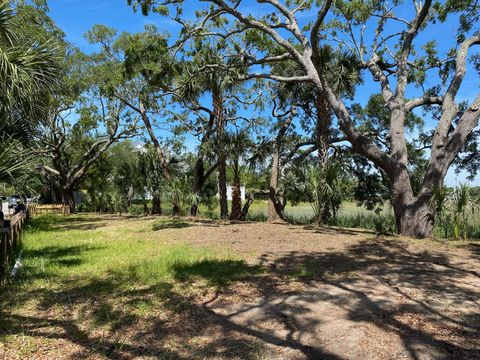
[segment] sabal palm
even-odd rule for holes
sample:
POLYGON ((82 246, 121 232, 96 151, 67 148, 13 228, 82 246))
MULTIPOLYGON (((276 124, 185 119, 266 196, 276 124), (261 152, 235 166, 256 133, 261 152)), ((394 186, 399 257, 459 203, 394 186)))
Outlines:
POLYGON ((150 191, 153 198, 152 201, 152 214, 162 214, 161 201, 161 189, 162 185, 165 185, 165 180, 162 174, 162 166, 155 151, 151 146, 147 146, 145 151, 140 157, 140 163, 139 165, 141 170, 140 172, 146 187, 150 191))
POLYGON ((56 49, 49 44, 40 44, 33 41, 24 39, 21 34, 17 32, 18 25, 15 21, 15 15, 9 6, 9 2, 3 0, 0 4, 0 147, 4 151, 9 151, 9 155, 4 154, 0 166, 0 180, 9 181, 28 163, 25 159, 26 150, 22 149, 22 145, 12 139, 19 136, 19 129, 25 130, 22 135, 27 136, 30 129, 28 124, 40 116, 45 109, 44 94, 56 84, 60 70, 59 63, 56 49), (19 160, 21 154, 23 159, 19 160))
MULTIPOLYGON (((311 83, 282 83, 277 85, 277 92, 283 104, 292 103, 300 105, 309 116, 316 118, 313 137, 317 147, 318 155, 318 178, 324 179, 321 185, 326 188, 317 190, 325 192, 321 197, 314 197, 323 201, 316 201, 315 206, 320 206, 315 211, 318 222, 326 222, 330 216, 335 216, 336 209, 335 202, 335 193, 330 191, 328 175, 335 172, 335 166, 329 164, 328 153, 331 137, 332 112, 326 96, 322 91, 318 91, 311 83)), ((355 86, 361 82, 360 71, 360 62, 353 53, 346 51, 338 52, 327 46, 321 46, 318 66, 322 68, 327 78, 334 91, 343 96, 349 96, 353 94, 355 86)), ((280 74, 286 76, 302 75, 302 71, 295 63, 291 62, 275 70, 280 74)))
POLYGON ((182 98, 194 103, 198 102, 198 98, 205 93, 210 93, 212 97, 212 114, 215 120, 218 162, 218 180, 220 207, 220 214, 221 218, 228 218, 228 206, 226 192, 226 154, 224 150, 226 121, 224 108, 225 94, 233 90, 238 84, 238 79, 244 69, 239 63, 235 63, 236 59, 232 59, 225 62, 215 47, 211 44, 206 43, 199 47, 200 50, 192 52, 192 60, 184 65, 183 76, 179 78, 182 98))
POLYGON ((30 40, 23 39, 21 34, 14 30, 19 26, 15 22, 15 15, 9 7, 8 2, 4 1, 0 3, 0 81, 1 85, 0 98, 0 113, 2 117, 2 122, 9 119, 13 113, 18 112, 29 117, 40 110, 42 103, 38 98, 41 93, 50 89, 57 82, 59 71, 59 62, 56 48, 50 44, 39 44, 30 40))
MULTIPOLYGON (((331 109, 324 93, 315 89, 312 84, 294 82, 292 83, 282 83, 278 84, 277 89, 278 94, 283 103, 290 102, 300 104, 312 117, 316 117, 316 125, 314 133, 315 140, 317 144, 321 168, 326 163, 330 137, 331 137, 331 109), (311 110, 312 102, 314 110, 311 110)), ((320 47, 319 65, 318 66, 322 68, 330 85, 335 91, 343 96, 352 96, 355 86, 361 82, 360 71, 360 63, 357 57, 352 53, 348 51, 334 51, 329 45, 320 47)), ((302 71, 295 63, 291 62, 274 70, 280 74, 286 76, 302 75, 302 71)))
MULTIPOLYGON (((334 51, 330 46, 326 45, 320 48, 319 66, 322 67, 328 81, 334 91, 342 95, 350 96, 353 95, 355 86, 362 82, 360 74, 360 62, 354 53, 347 51, 334 51)), ((280 98, 284 102, 293 102, 301 104, 306 104, 311 103, 315 93, 315 87, 311 84, 300 82, 285 82, 277 84, 277 92, 280 98)), ((287 62, 280 65, 274 68, 274 72, 284 76, 300 76, 304 74, 295 62, 287 62)))
POLYGON ((341 205, 342 199, 342 169, 339 164, 329 160, 323 169, 313 166, 308 167, 305 174, 305 189, 310 196, 310 201, 316 218, 317 224, 325 224, 331 217, 335 217, 341 205))
POLYGON ((250 145, 251 141, 247 131, 240 131, 227 135, 226 143, 227 144, 227 150, 230 155, 232 170, 232 205, 230 219, 235 220, 239 220, 241 217, 241 204, 242 206, 240 177, 241 167, 241 160, 245 155, 250 145))

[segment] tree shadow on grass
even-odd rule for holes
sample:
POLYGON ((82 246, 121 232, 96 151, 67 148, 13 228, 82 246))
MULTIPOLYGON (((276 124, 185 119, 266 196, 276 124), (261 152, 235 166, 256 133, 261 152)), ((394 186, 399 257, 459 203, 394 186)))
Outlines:
POLYGON ((192 264, 176 264, 172 267, 174 278, 181 281, 187 281, 196 278, 202 278, 207 280, 209 285, 217 287, 224 286, 233 281, 238 281, 249 277, 261 273, 262 269, 258 266, 251 266, 240 260, 210 260, 205 260, 192 264))
POLYGON ((33 217, 27 224, 27 230, 34 232, 53 232, 73 230, 81 230, 85 231, 97 229, 106 226, 109 218, 104 216, 78 215, 53 215, 49 214, 47 215, 42 215, 37 217, 33 217))
POLYGON ((190 223, 186 221, 178 219, 171 219, 171 220, 154 223, 152 227, 154 231, 158 231, 168 229, 173 229, 184 228, 192 226, 192 223, 190 223))
POLYGON ((445 253, 411 250, 404 242, 370 239, 353 244, 342 250, 310 253, 264 254, 260 267, 233 260, 209 259, 191 263, 175 263, 172 267, 173 282, 162 279, 150 279, 150 285, 138 276, 138 268, 132 267, 125 271, 111 271, 103 278, 82 279, 81 284, 64 283, 58 291, 45 288, 28 291, 26 297, 40 300, 37 310, 29 315, 4 311, 0 315, 0 332, 6 335, 26 335, 40 339, 65 339, 82 349, 71 356, 78 358, 97 353, 114 360, 145 356, 179 359, 220 357, 250 359, 260 357, 275 358, 285 351, 286 356, 314 359, 339 359, 343 358, 327 350, 316 336, 318 329, 322 329, 325 312, 334 307, 342 310, 346 320, 360 324, 368 324, 386 333, 397 336, 409 357, 414 359, 430 354, 432 358, 477 359, 480 340, 479 308, 454 317, 421 297, 409 293, 408 289, 415 289, 436 297, 453 301, 459 305, 478 302, 478 289, 463 287, 463 283, 477 278, 477 272, 468 267, 476 260, 473 256, 465 263, 453 262, 445 253), (236 280, 254 288, 259 295, 253 303, 244 302, 240 295, 230 307, 222 305, 222 296, 236 280), (188 290, 192 281, 203 278, 210 287, 216 288, 215 294, 199 298, 188 290), (308 291, 280 291, 278 285, 293 277, 304 283, 308 291), (100 336, 98 331, 89 331, 76 316, 79 308, 84 310, 83 318, 98 327, 109 326, 109 336, 100 336), (389 292, 380 297, 373 291, 379 284, 389 292), (137 310, 143 307, 148 309, 147 315, 139 315, 137 310), (267 344, 281 350, 270 354, 267 344), (403 298, 402 302, 396 303, 395 296, 403 298), (53 313, 58 308, 62 309, 61 315, 53 313), (413 322, 405 321, 410 317, 417 319, 413 322))
POLYGON ((102 247, 90 245, 74 245, 70 246, 58 245, 51 245, 36 249, 26 249, 24 253, 25 257, 30 258, 36 258, 40 257, 45 258, 51 260, 55 260, 70 256, 82 255, 86 252, 101 249, 102 247))
POLYGON ((56 245, 52 245, 41 248, 33 249, 23 249, 23 258, 26 262, 25 265, 19 273, 17 281, 22 282, 29 282, 40 279, 55 279, 57 276, 57 267, 73 267, 78 266, 86 262, 89 251, 90 252, 99 250, 105 247, 89 245, 74 245, 70 246, 56 245), (49 268, 53 265, 53 269, 49 268))
POLYGON ((179 284, 159 280, 155 284, 147 286, 134 286, 138 281, 137 272, 132 268, 125 272, 112 271, 104 278, 91 279, 83 285, 69 286, 65 283, 62 290, 54 290, 43 288, 30 291, 28 296, 40 300, 37 309, 29 315, 9 313, 4 310, 0 315, 0 332, 6 335, 19 335, 24 334, 37 339, 65 339, 83 349, 72 356, 76 358, 87 356, 92 352, 114 359, 127 359, 139 356, 150 356, 162 358, 179 359, 218 357, 253 359, 259 358, 264 343, 300 350, 314 358, 337 358, 312 347, 303 345, 292 339, 286 340, 266 332, 252 330, 234 323, 210 310, 187 291, 183 291, 186 283, 202 277, 212 286, 222 286, 241 277, 246 278, 258 272, 258 267, 245 264, 241 261, 219 260, 206 260, 190 265, 174 266, 173 273, 179 284), (107 326, 113 334, 124 331, 132 335, 127 342, 123 336, 121 340, 114 336, 100 337, 98 333, 85 330, 87 327, 78 320, 78 314, 83 312, 81 318, 97 327, 107 326), (167 315, 162 318, 155 316, 140 317, 134 310, 148 303, 155 315, 159 311, 167 315), (211 334, 197 344, 190 339, 204 335, 211 334), (52 315, 57 308, 62 308, 61 314, 52 315), (176 341, 175 346, 171 346, 171 341, 176 341))
POLYGON ((166 217, 159 221, 153 224, 153 230, 155 231, 167 229, 183 228, 195 226, 200 225, 207 227, 217 227, 234 224, 231 222, 222 222, 219 220, 215 220, 199 218, 191 217, 181 217, 175 218, 177 217, 169 218, 166 217))

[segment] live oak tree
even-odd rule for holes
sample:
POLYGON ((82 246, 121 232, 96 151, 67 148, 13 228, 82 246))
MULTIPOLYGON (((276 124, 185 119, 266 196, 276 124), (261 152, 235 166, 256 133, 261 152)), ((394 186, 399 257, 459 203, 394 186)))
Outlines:
MULTIPOLYGON (((153 9, 180 22, 183 27, 182 36, 199 37, 217 37, 228 40, 243 33, 257 51, 247 53, 241 47, 238 51, 252 71, 247 78, 265 78, 287 82, 308 82, 325 95, 336 118, 338 126, 350 143, 354 152, 365 157, 388 176, 392 192, 394 212, 399 233, 420 237, 431 236, 435 214, 430 204, 433 189, 441 185, 450 166, 477 125, 480 114, 480 95, 471 100, 464 112, 460 112, 456 98, 467 71, 467 61, 470 48, 480 44, 480 37, 477 33, 479 6, 478 1, 415 1, 411 4, 400 2, 372 1, 338 1, 328 0, 318 3, 303 1, 281 2, 277 0, 262 0, 263 16, 255 16, 242 7, 240 1, 209 0, 195 21, 181 21, 180 1, 162 3, 154 0, 129 1, 141 6, 144 12, 153 9), (362 72, 370 75, 370 79, 378 83, 389 114, 388 137, 382 140, 387 144, 386 149, 379 148, 368 134, 364 134, 354 121, 347 102, 339 94, 329 80, 320 60, 320 47, 327 42, 335 44, 340 49, 348 48, 357 54, 362 72), (440 115, 430 144, 431 148, 427 166, 419 189, 416 193, 412 186, 409 168, 408 143, 404 127, 407 115, 418 108, 432 105, 440 106, 440 115), (457 42, 451 50, 439 48, 436 41, 423 41, 418 35, 445 21, 452 14, 461 19, 457 42), (295 61, 303 71, 301 75, 290 77, 276 76, 269 71, 270 67, 258 68, 259 64, 267 65, 279 61, 295 61), (316 13, 312 22, 306 24, 300 15, 316 13), (427 89, 426 78, 437 83, 427 89), (220 23, 214 32, 209 24, 220 23), (228 18, 230 26, 225 26, 224 18, 228 18), (273 42, 276 51, 271 51, 273 42)), ((434 37, 449 31, 435 29, 434 37)))
MULTIPOLYGON (((175 74, 175 64, 168 52, 166 37, 159 33, 155 27, 147 26, 145 31, 133 34, 125 33, 118 35, 114 29, 101 25, 96 25, 85 35, 90 43, 100 45, 100 51, 90 55, 92 79, 99 85, 100 92, 118 100, 126 107, 139 116, 143 123, 158 158, 158 166, 153 170, 160 171, 167 184, 174 180, 169 163, 169 155, 167 151, 162 145, 155 131, 156 119, 165 114, 164 109, 170 95, 171 82, 175 74)), ((173 208, 180 212, 180 204, 174 202, 173 208)), ((159 174, 151 174, 153 178, 159 174)), ((171 201, 177 201, 174 196, 171 201)), ((154 211, 160 208, 156 205, 154 211)))
POLYGON ((120 100, 104 95, 98 85, 90 79, 86 73, 88 68, 85 56, 76 50, 71 57, 67 57, 66 75, 57 92, 51 95, 48 114, 41 122, 36 140, 36 154, 44 160, 41 166, 45 175, 56 187, 61 195, 63 204, 68 205, 71 212, 75 212, 74 192, 78 188, 91 166, 114 144, 120 141, 137 135, 139 127, 139 117, 128 108, 120 100))

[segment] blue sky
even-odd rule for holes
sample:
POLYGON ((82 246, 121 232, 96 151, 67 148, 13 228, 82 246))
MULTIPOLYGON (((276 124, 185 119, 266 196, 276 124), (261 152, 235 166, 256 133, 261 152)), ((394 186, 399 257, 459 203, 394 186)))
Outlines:
MULTIPOLYGON (((50 15, 61 29, 66 33, 68 40, 75 44, 84 51, 89 52, 92 48, 82 35, 96 24, 103 24, 115 28, 120 31, 136 32, 142 30, 146 24, 154 24, 160 29, 175 34, 178 28, 172 21, 156 15, 145 17, 140 13, 134 13, 131 8, 126 4, 126 0, 49 0, 50 15)), ((445 49, 450 46, 455 37, 456 19, 453 19, 446 24, 436 25, 428 32, 419 35, 419 42, 426 41, 437 38, 440 32, 442 35, 442 44, 445 44, 445 49)), ((471 76, 474 72, 470 71, 459 93, 458 98, 464 100, 472 100, 479 90, 480 81, 477 75, 471 76)), ((357 91, 356 101, 365 103, 371 93, 378 92, 378 85, 372 81, 367 76, 364 84, 357 91)), ((459 182, 465 182, 465 174, 456 175, 454 171, 450 171, 445 180, 448 185, 453 185, 459 182)), ((249 12, 259 15, 265 7, 249 1, 244 6, 249 12)), ((314 13, 311 11, 301 15, 300 21, 310 21, 314 13)), ((480 186, 480 177, 476 177, 473 183, 480 186)), ((187 142, 193 143, 193 139, 187 138, 187 142)), ((410 14, 399 14, 408 18, 410 14)), ((433 126, 434 124, 427 121, 427 125, 433 126)), ((189 4, 199 4, 195 0, 189 4)), ((194 8, 190 7, 188 11, 192 12, 194 8)))

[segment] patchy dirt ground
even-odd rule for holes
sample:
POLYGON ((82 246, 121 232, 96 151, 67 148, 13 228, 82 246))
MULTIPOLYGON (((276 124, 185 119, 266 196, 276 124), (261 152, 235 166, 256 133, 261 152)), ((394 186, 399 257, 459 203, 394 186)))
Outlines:
POLYGON ((170 241, 186 241, 194 245, 221 244, 242 255, 251 263, 266 266, 275 276, 260 296, 241 295, 224 301, 221 297, 211 300, 206 308, 219 319, 228 319, 229 326, 270 344, 275 350, 271 358, 286 358, 396 359, 403 358, 421 359, 462 358, 480 359, 480 245, 470 245, 469 249, 459 250, 440 242, 397 238, 385 239, 363 231, 322 229, 281 224, 262 224, 258 223, 221 225, 209 222, 178 229, 161 229, 169 232, 170 241), (280 275, 297 274, 302 281, 287 281, 280 275))
MULTIPOLYGON (((0 357, 48 359, 58 358, 167 359, 464 359, 480 359, 480 245, 473 243, 459 249, 438 241, 375 237, 372 233, 350 230, 337 230, 279 224, 251 223, 233 224, 210 221, 192 222, 184 220, 157 223, 152 219, 137 236, 146 236, 154 242, 158 236, 170 243, 179 243, 223 249, 239 256, 251 267, 259 266, 266 270, 225 287, 187 295, 180 293, 167 284, 158 284, 155 288, 135 289, 128 293, 116 293, 114 287, 106 292, 105 297, 122 299, 118 304, 140 304, 147 299, 161 295, 163 300, 147 316, 129 321, 128 314, 120 314, 118 324, 106 330, 100 327, 89 327, 82 321, 99 307, 100 298, 83 296, 80 290, 56 293, 57 301, 45 303, 32 314, 4 308, 0 315, 6 317, 0 329, 3 333, 0 357)), ((115 220, 100 218, 89 223, 101 223, 103 227, 114 226, 115 220)), ((133 224, 136 220, 123 220, 124 227, 133 224)), ((84 231, 99 231, 94 225, 84 231)))

